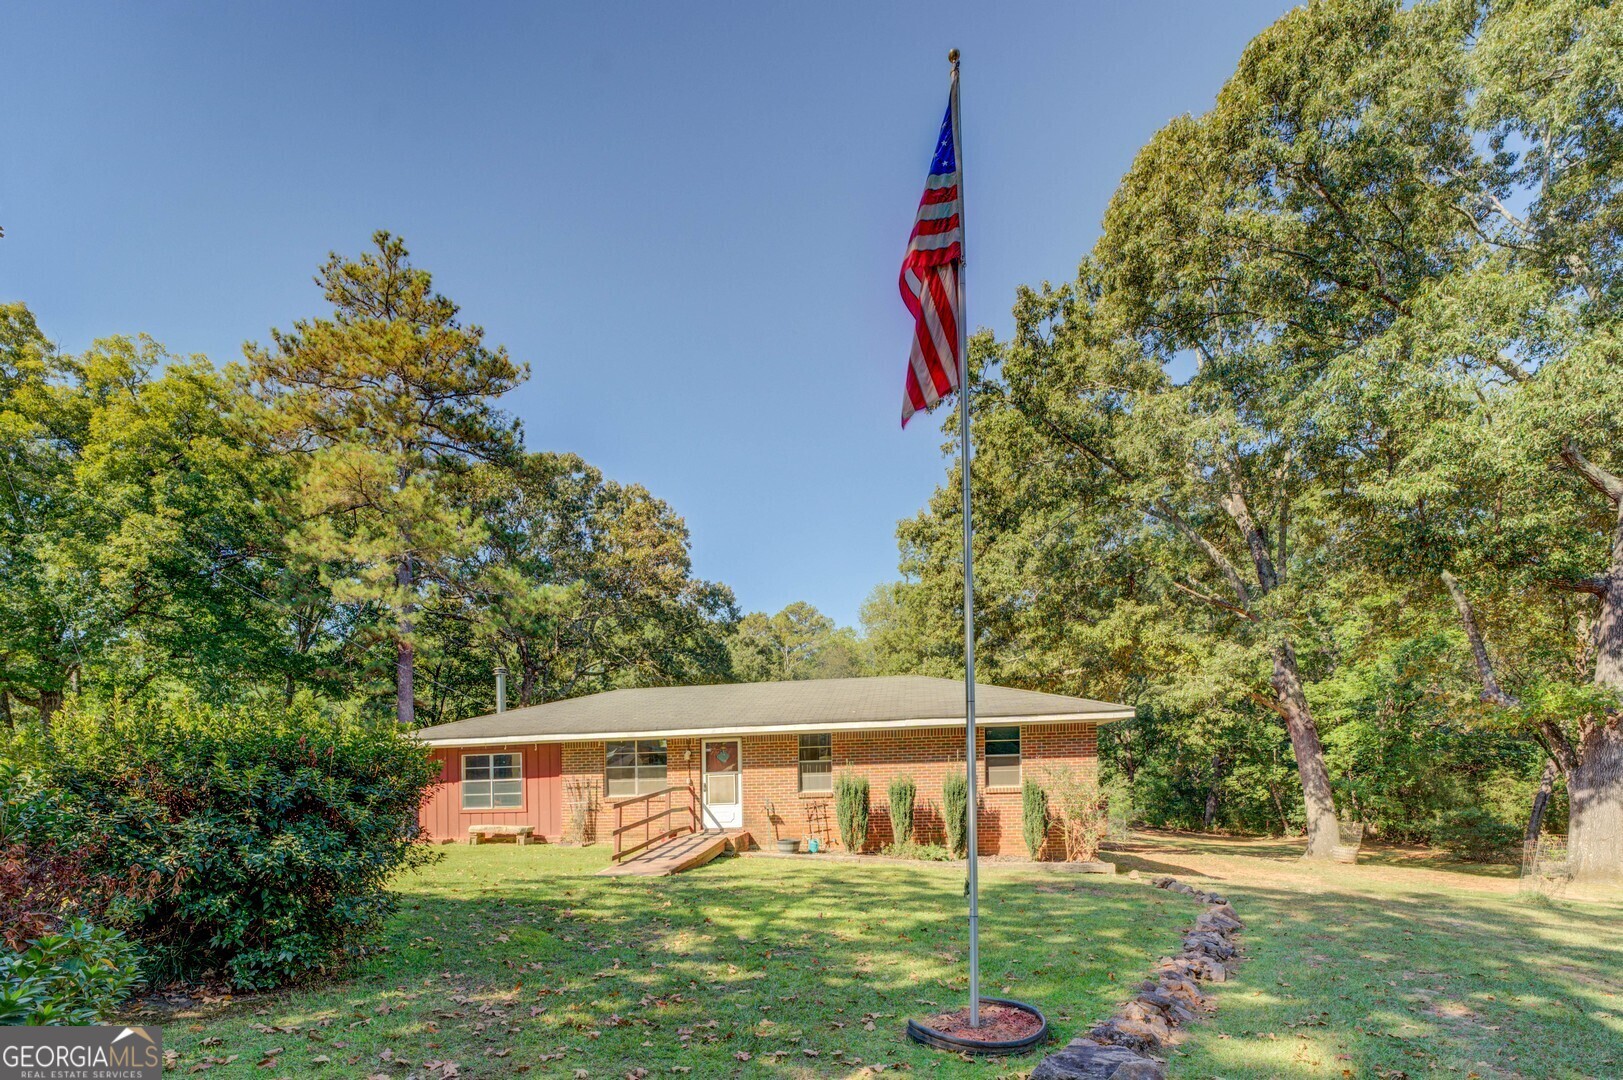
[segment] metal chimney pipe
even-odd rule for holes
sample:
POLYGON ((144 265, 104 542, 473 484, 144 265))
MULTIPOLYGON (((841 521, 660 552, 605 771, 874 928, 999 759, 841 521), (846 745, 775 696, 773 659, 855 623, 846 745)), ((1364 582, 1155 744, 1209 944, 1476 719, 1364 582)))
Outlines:
POLYGON ((506 700, 507 668, 503 665, 496 665, 495 670, 496 692, 496 700, 495 713, 500 714, 506 712, 506 700))

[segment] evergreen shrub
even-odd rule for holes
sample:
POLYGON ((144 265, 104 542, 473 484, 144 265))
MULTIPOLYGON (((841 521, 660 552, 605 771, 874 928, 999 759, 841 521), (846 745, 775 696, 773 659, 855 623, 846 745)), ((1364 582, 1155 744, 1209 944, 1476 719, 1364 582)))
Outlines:
POLYGON ((845 772, 836 777, 834 784, 834 795, 836 818, 842 844, 850 853, 860 853, 864 848, 868 834, 870 811, 870 784, 868 778, 855 773, 845 772))
POLYGON ((914 808, 917 792, 917 785, 911 776, 898 776, 890 782, 888 794, 893 840, 896 845, 901 846, 911 844, 913 837, 914 808))
POLYGON ((967 808, 968 796, 966 775, 961 771, 953 770, 948 773, 943 782, 943 822, 948 848, 955 857, 965 857, 967 852, 967 808))
POLYGON ((1033 778, 1025 777, 1022 783, 1022 814, 1023 836, 1030 858, 1039 859, 1045 845, 1050 823, 1047 791, 1033 778))
POLYGON ((70 708, 56 718, 35 768, 72 806, 65 830, 53 838, 60 847, 80 845, 91 871, 106 879, 150 882, 154 886, 108 896, 101 920, 124 932, 144 949, 149 978, 195 981, 221 979, 241 988, 264 989, 330 969, 360 954, 396 905, 386 886, 393 876, 436 858, 417 838, 417 812, 440 771, 421 744, 401 736, 393 724, 325 715, 307 700, 288 705, 218 708, 188 702, 70 708))

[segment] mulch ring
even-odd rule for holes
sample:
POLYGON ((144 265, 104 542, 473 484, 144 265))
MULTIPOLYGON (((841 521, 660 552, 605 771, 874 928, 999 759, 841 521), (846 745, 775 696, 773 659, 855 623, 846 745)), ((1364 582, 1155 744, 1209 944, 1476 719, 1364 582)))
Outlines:
POLYGON ((980 1027, 971 1027, 969 1023, 969 1011, 966 1007, 928 1017, 920 1023, 938 1033, 962 1040, 981 1042, 999 1042, 1019 1040, 1034 1035, 1042 1025, 1040 1017, 1024 1010, 1002 1005, 983 1004, 980 1011, 980 1027))

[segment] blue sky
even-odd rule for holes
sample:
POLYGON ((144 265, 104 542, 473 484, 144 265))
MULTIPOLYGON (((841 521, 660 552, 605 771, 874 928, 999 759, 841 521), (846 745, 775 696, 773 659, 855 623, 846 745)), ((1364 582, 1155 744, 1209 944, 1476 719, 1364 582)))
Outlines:
POLYGON ((399 232, 465 314, 534 370, 504 405, 523 419, 531 448, 576 451, 617 479, 643 483, 687 518, 697 573, 733 585, 744 610, 773 610, 801 598, 849 624, 872 586, 896 576, 895 522, 916 513, 945 474, 935 422, 897 426, 909 326, 895 280, 946 97, 948 47, 961 47, 971 322, 1006 334, 1016 285, 1068 278, 1091 242, 1112 188, 1141 144, 1172 115, 1206 110, 1246 42, 1287 7, 1282 3, 429 5, 390 4, 8 4, 0 92, 6 118, 0 161, 0 299, 28 301, 48 334, 70 351, 106 334, 147 332, 176 352, 237 360, 242 344, 321 309, 310 275, 328 251, 358 252, 377 227, 399 232))

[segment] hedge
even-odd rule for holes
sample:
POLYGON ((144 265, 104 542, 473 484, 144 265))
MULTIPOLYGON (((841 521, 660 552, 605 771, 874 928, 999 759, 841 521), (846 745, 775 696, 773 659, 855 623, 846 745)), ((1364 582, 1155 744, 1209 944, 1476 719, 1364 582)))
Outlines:
POLYGON ((392 876, 436 858, 417 838, 417 812, 438 771, 422 745, 400 736, 392 725, 325 715, 307 700, 287 706, 219 709, 189 703, 71 709, 57 718, 37 768, 74 803, 74 827, 95 870, 110 878, 155 880, 159 887, 109 898, 104 921, 142 944, 151 977, 189 980, 224 979, 241 988, 266 988, 329 969, 359 955, 396 903, 386 887, 392 876))

